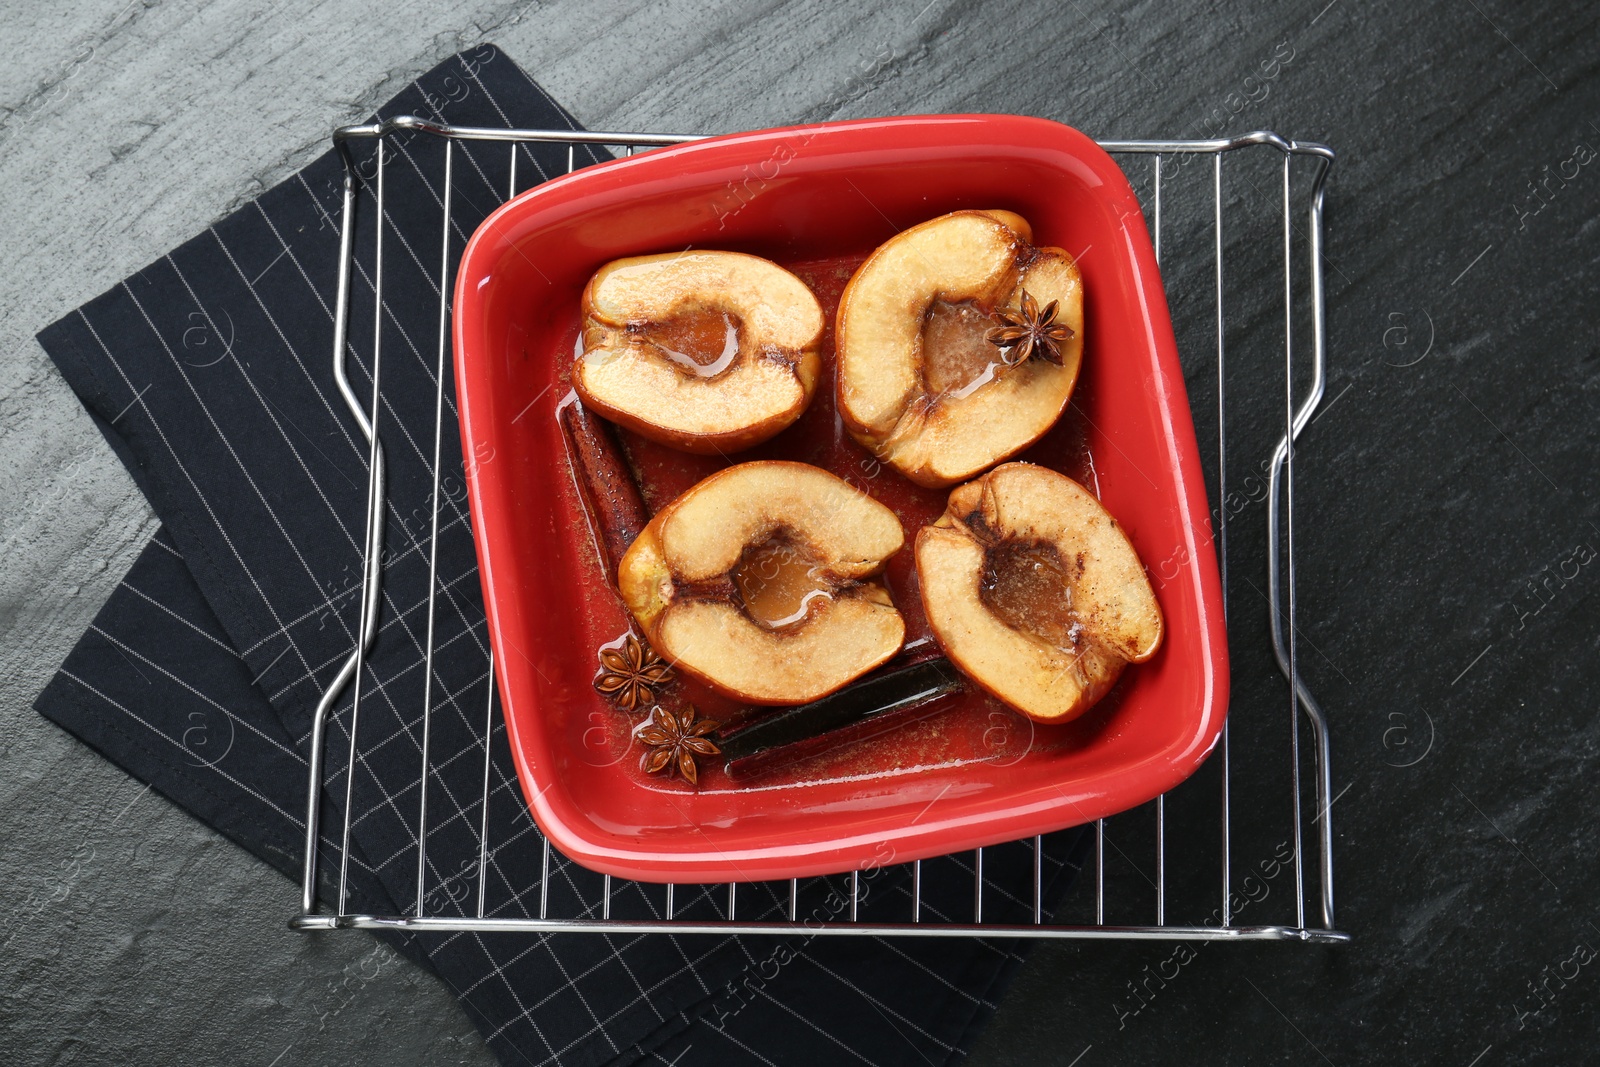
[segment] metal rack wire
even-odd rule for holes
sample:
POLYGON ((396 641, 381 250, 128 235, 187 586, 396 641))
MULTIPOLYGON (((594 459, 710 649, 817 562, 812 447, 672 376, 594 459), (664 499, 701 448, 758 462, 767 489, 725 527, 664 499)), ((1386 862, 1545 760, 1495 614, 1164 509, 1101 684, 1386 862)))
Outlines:
MULTIPOLYGON (((1224 140, 1100 141, 1112 155, 1150 160, 1145 200, 1158 260, 1163 256, 1164 171, 1193 159, 1210 159, 1214 286, 1217 498, 1228 501, 1227 373, 1224 158, 1251 147, 1281 154, 1282 429, 1266 463, 1267 504, 1265 553, 1267 611, 1273 655, 1286 681, 1294 913, 1278 923, 1238 925, 1234 844, 1236 756, 1227 726, 1211 763, 1219 768, 1210 801, 1195 794, 1193 781, 1176 789, 1173 805, 1218 805, 1220 902, 1207 922, 1169 923, 1169 797, 1153 800, 1154 896, 1153 923, 1108 923, 1107 844, 1124 856, 1106 829, 1111 821, 1151 818, 1143 809, 1098 821, 1093 828, 1093 922, 1050 921, 1044 912, 1043 841, 1034 838, 1031 922, 985 922, 984 849, 973 854, 972 921, 925 921, 921 862, 910 864, 910 909, 900 922, 860 919, 861 872, 848 875, 848 912, 823 922, 799 920, 802 879, 789 883, 786 915, 739 920, 739 886, 728 883, 723 919, 675 918, 675 886, 646 888, 664 893, 663 918, 641 920, 612 918, 613 878, 603 878, 600 901, 575 917, 554 914, 549 894, 552 848, 543 840, 538 916, 504 917, 484 912, 490 843, 490 744, 494 721, 492 672, 482 726, 484 755, 475 914, 448 915, 427 907, 427 838, 437 550, 440 528, 440 441, 447 432, 444 390, 449 376, 448 295, 452 264, 450 235, 454 142, 501 142, 511 146, 511 178, 505 196, 515 195, 518 146, 565 145, 567 171, 577 166, 580 145, 636 150, 697 140, 694 136, 463 127, 403 115, 373 124, 342 127, 333 134, 344 163, 333 364, 338 390, 371 447, 358 642, 317 705, 311 739, 301 911, 288 925, 301 930, 352 928, 491 932, 787 934, 804 930, 808 935, 953 936, 1151 940, 1288 940, 1337 944, 1350 938, 1335 927, 1328 722, 1299 675, 1296 618, 1294 499, 1295 440, 1310 422, 1323 395, 1326 376, 1322 239, 1324 187, 1334 153, 1328 147, 1259 132, 1224 140), (348 909, 352 774, 345 774, 343 820, 337 839, 338 888, 328 908, 320 907, 318 843, 333 836, 323 833, 322 802, 335 776, 328 773, 329 722, 348 688, 358 714, 364 662, 375 642, 384 576, 383 531, 387 488, 380 436, 378 355, 374 341, 371 394, 364 405, 346 374, 357 199, 372 196, 383 219, 385 143, 403 132, 442 139, 444 234, 440 260, 438 362, 429 561, 428 626, 424 680, 416 905, 413 914, 384 916, 348 909), (1310 728, 1317 894, 1313 924, 1306 915, 1301 714, 1310 728), (350 146, 375 141, 376 172, 362 179, 350 146), (1305 229, 1298 230, 1293 167, 1299 159, 1310 169, 1300 182, 1305 229), (1309 255, 1302 274, 1293 270, 1296 232, 1309 255), (1297 355, 1296 335, 1310 339, 1309 360, 1297 355)), ((1213 533, 1227 595, 1229 570, 1252 560, 1230 560, 1229 507, 1223 506, 1213 533)), ((379 222, 374 285, 381 305, 384 226, 379 222)), ((356 765, 358 733, 352 720, 347 768, 356 765)), ((1267 723, 1233 722, 1232 730, 1265 731, 1267 723)))

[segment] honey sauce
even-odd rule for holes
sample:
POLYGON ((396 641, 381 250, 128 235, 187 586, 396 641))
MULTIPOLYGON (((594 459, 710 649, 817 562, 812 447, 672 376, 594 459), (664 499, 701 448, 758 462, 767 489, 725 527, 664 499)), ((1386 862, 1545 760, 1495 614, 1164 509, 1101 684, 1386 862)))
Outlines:
POLYGON ((1071 564, 1061 558, 1055 545, 1047 542, 1021 542, 1008 540, 985 550, 985 560, 979 587, 980 599, 995 616, 1011 628, 1030 634, 1064 651, 1073 651, 1078 643, 1078 627, 1072 607, 1071 564))
POLYGON ((711 378, 725 371, 737 357, 741 344, 742 323, 739 317, 723 309, 693 304, 672 317, 658 322, 629 323, 629 335, 648 345, 681 370, 700 378, 711 378))
POLYGON ((833 587, 813 554, 794 538, 778 535, 748 549, 731 574, 744 610, 758 624, 771 629, 780 629, 803 621, 817 599, 831 599, 833 587))
POLYGON ((1002 365, 1000 350, 986 339, 986 333, 995 325, 989 314, 972 301, 950 302, 940 299, 933 302, 925 316, 921 336, 922 371, 925 383, 932 394, 962 398, 992 379, 1002 365))

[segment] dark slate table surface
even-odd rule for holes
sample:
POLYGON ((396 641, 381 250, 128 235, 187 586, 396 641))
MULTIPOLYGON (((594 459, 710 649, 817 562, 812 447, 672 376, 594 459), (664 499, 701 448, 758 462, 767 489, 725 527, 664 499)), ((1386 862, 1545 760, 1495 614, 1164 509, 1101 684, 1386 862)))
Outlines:
MULTIPOLYGON (((1101 137, 1189 136, 1266 127, 1340 150, 1328 197, 1329 399, 1300 444, 1297 510, 1303 671, 1333 720, 1340 926, 1356 935, 1350 946, 1222 945, 1173 963, 1171 947, 1062 943, 1039 947, 972 1056, 976 1063, 1576 1063, 1593 1056, 1600 993, 1600 931, 1594 905, 1600 531, 1593 478, 1600 396, 1600 158, 1600 10, 1590 5, 1295 3, 950 4, 738 3, 282 3, 93 0, 69 10, 11 5, 0 45, 0 223, 8 245, 0 282, 0 545, 0 1044, 10 1062, 487 1063, 471 1026, 437 984, 368 939, 287 933, 295 889, 38 719, 28 706, 153 530, 153 517, 31 337, 35 331, 309 160, 335 123, 352 119, 446 54, 486 39, 499 43, 591 127, 712 132, 835 117, 937 111, 1006 111, 1060 118, 1101 137)), ((1240 673, 1270 674, 1259 653, 1238 656, 1240 673)))

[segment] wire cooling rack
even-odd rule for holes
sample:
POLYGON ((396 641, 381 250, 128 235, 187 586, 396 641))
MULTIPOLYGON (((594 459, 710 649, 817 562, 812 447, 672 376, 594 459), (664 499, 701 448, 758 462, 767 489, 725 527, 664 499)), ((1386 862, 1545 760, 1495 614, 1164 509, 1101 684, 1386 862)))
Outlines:
MULTIPOLYGON (((1324 185, 1335 153, 1329 148, 1260 131, 1229 139, 1100 141, 1122 163, 1143 202, 1172 305, 1190 391, 1214 500, 1212 538, 1221 568, 1234 664, 1269 645, 1283 682, 1244 701, 1236 678, 1232 708, 1217 749, 1198 775, 1148 805, 1094 823, 1090 869, 1052 916, 1046 914, 1043 840, 1018 843, 1032 851, 1032 922, 984 922, 984 849, 971 853, 971 921, 941 913, 931 922, 922 898, 922 863, 910 864, 909 906, 897 921, 860 915, 861 872, 847 875, 848 908, 802 922, 797 905, 811 878, 789 883, 787 908, 741 921, 736 883, 713 921, 683 914, 684 886, 633 886, 664 898, 648 919, 615 919, 611 902, 624 883, 598 879, 600 899, 563 915, 549 891, 553 849, 541 838, 515 847, 543 850, 537 912, 509 918, 484 910, 490 863, 490 748, 494 731, 492 654, 487 665, 490 694, 480 736, 483 764, 478 856, 452 914, 428 888, 428 738, 438 696, 432 692, 434 563, 429 566, 429 615, 422 706, 416 905, 409 915, 368 915, 348 908, 346 882, 351 861, 350 780, 328 767, 329 726, 349 688, 358 708, 363 667, 377 637, 385 570, 383 517, 392 506, 377 422, 380 388, 374 351, 371 394, 365 406, 346 374, 358 200, 375 198, 379 218, 374 288, 382 301, 385 144, 404 134, 444 141, 440 204, 446 236, 441 256, 434 478, 427 546, 432 559, 440 533, 438 439, 456 432, 447 422, 448 308, 453 147, 460 143, 509 145, 511 175, 503 196, 516 195, 518 149, 564 150, 568 172, 600 148, 634 151, 697 140, 695 136, 451 126, 408 115, 334 131, 344 165, 333 366, 342 397, 371 447, 358 642, 318 704, 311 741, 301 913, 290 920, 292 929, 390 929, 448 931, 953 936, 1151 940, 1284 940, 1338 944, 1350 938, 1335 927, 1328 723, 1300 676, 1295 573, 1295 439, 1313 418, 1325 387, 1325 308, 1322 261, 1324 185), (1239 595, 1229 598, 1230 574, 1256 592, 1257 629, 1241 634, 1239 595), (323 825, 324 796, 338 790, 346 797, 339 831, 323 825), (1240 839, 1244 823, 1259 841, 1281 838, 1267 859, 1240 839), (1252 531, 1240 519, 1263 501, 1266 515, 1252 531), (1243 307, 1244 327, 1229 328, 1228 306, 1243 307), (358 165, 353 146, 375 144, 375 153, 358 165), (1261 911, 1269 897, 1277 901, 1272 922, 1261 911), (1308 922, 1308 867, 1315 902, 1308 922), (1305 861, 1309 836, 1316 863, 1305 861)), ((361 758, 351 723, 348 768, 361 758)), ((514 794, 497 803, 523 804, 514 794)))

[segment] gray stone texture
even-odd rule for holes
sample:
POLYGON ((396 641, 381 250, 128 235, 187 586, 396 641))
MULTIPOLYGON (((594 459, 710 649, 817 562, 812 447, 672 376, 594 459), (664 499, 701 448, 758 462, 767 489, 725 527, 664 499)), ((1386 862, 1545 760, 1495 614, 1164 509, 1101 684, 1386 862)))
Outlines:
POLYGON ((1334 719, 1341 922, 1358 940, 1340 949, 1255 945, 1209 947, 1131 1010, 1129 986, 1172 954, 1150 946, 1053 944, 1036 951, 973 1055, 973 1063, 1573 1063, 1594 1055, 1600 970, 1576 946, 1600 944, 1595 921, 1600 569, 1549 581, 1580 544, 1600 547, 1592 469, 1597 447, 1600 162, 1551 183, 1579 142, 1600 147, 1600 10, 1592 5, 1326 3, 893 3, 584 3, 85 0, 68 6, 3 0, 0 24, 0 826, 0 1058, 12 1063, 489 1063, 472 1026, 438 983, 364 936, 290 934, 295 888, 38 717, 29 706, 156 526, 153 515, 35 341, 33 333, 300 167, 326 147, 330 127, 359 117, 448 53, 493 40, 592 128, 715 132, 858 115, 981 110, 1048 115, 1104 137, 1196 136, 1221 106, 1230 131, 1262 127, 1334 144, 1341 152, 1329 198, 1330 404, 1301 444, 1301 619, 1308 675, 1334 719), (1263 98, 1242 104, 1245 81, 1285 42, 1295 53, 1263 98), (1421 736, 1433 746, 1414 767, 1396 755, 1397 724, 1421 736))

